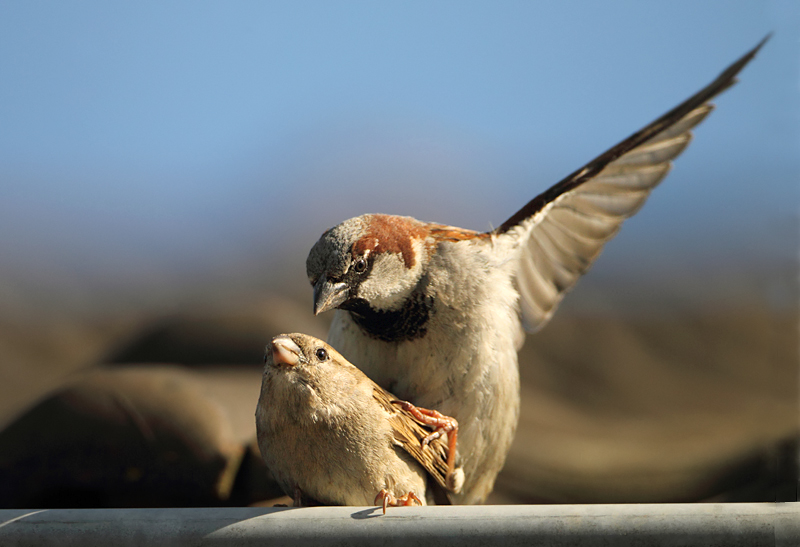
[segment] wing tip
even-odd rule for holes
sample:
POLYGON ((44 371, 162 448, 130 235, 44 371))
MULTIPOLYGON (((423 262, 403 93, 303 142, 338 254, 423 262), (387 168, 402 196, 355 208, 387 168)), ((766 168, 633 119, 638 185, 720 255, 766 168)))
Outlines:
POLYGON ((751 50, 753 55, 757 54, 760 49, 771 39, 774 34, 774 30, 767 33, 767 35, 751 50))
POLYGON ((769 32, 758 44, 721 72, 717 78, 694 95, 638 132, 632 135, 596 158, 580 170, 569 175, 564 179, 530 201, 522 208, 491 232, 496 235, 503 234, 519 223, 541 211, 546 205, 601 171, 609 163, 669 127, 672 123, 663 127, 659 127, 671 118, 679 119, 687 114, 676 117, 682 109, 696 102, 692 109, 708 104, 711 108, 706 112, 706 116, 713 108, 709 101, 728 89, 738 81, 737 76, 771 38, 773 33, 769 32), (596 163, 594 171, 588 168, 596 163), (594 172, 587 175, 589 171, 594 172))

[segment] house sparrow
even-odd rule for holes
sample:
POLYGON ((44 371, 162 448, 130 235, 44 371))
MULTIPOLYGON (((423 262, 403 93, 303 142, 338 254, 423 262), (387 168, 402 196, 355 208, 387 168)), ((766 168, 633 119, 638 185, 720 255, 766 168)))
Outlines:
POLYGON ((455 453, 455 436, 448 447, 439 434, 429 432, 419 422, 435 426, 440 422, 434 411, 432 418, 378 386, 325 342, 304 334, 283 334, 273 339, 266 352, 261 392, 256 412, 257 437, 262 457, 283 490, 294 499, 295 506, 314 504, 337 505, 383 505, 384 513, 387 505, 409 505, 415 502, 424 505, 438 501, 448 503, 447 492, 459 492, 463 484, 463 473, 460 468, 454 469, 455 453))
POLYGON ((459 444, 465 476, 465 489, 453 498, 456 503, 480 503, 489 495, 512 441, 519 413, 519 385, 517 352, 524 340, 523 328, 532 333, 547 323, 562 299, 599 254, 604 244, 615 235, 624 219, 635 213, 670 169, 671 161, 689 144, 692 129, 712 111, 711 99, 735 83, 737 74, 755 55, 769 36, 705 88, 539 195, 498 227, 486 234, 399 216, 368 214, 347 220, 324 233, 311 250, 307 260, 307 273, 314 290, 314 314, 337 308, 327 341, 351 358, 374 382, 419 406, 437 409, 459 421, 459 444))

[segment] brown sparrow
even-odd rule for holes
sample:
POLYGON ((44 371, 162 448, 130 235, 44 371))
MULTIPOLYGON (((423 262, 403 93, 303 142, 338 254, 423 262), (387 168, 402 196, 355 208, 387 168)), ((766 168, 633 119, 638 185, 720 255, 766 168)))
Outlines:
POLYGON ((314 290, 314 314, 337 308, 327 340, 352 359, 376 383, 418 406, 438 409, 460 422, 459 445, 465 477, 465 489, 453 499, 458 503, 480 503, 489 494, 510 447, 518 419, 519 391, 517 352, 524 339, 523 328, 532 333, 547 323, 565 294, 598 256, 604 244, 616 234, 624 219, 634 214, 670 169, 672 160, 688 146, 692 129, 712 111, 711 99, 735 83, 737 74, 755 55, 768 37, 702 90, 536 197, 497 228, 485 233, 420 221, 408 217, 368 214, 347 220, 324 233, 311 250, 307 260, 307 273, 314 290))
POLYGON ((454 470, 455 452, 455 436, 451 436, 449 447, 435 431, 432 435, 420 422, 436 427, 440 423, 435 412, 432 417, 395 397, 380 387, 325 342, 304 334, 283 334, 273 339, 266 353, 261 392, 256 412, 257 437, 262 457, 283 490, 294 499, 295 506, 320 504, 329 505, 383 505, 385 513, 387 505, 429 504, 435 501, 448 503, 447 492, 459 492, 463 484, 463 471, 459 468, 454 470))

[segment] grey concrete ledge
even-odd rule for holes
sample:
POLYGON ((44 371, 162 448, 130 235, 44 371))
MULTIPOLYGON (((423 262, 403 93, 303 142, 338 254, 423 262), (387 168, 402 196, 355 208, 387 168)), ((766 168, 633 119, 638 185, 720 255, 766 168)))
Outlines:
POLYGON ((657 545, 800 546, 800 503, 758 504, 739 504, 550 505, 410 507, 390 508, 386 515, 372 507, 150 509, 20 510, 0 510, 0 546, 99 546, 160 545, 183 546, 208 545, 266 546, 277 545, 369 545, 373 547, 396 545, 472 546, 492 544, 512 546, 524 545, 573 546, 627 545, 646 546, 657 545))

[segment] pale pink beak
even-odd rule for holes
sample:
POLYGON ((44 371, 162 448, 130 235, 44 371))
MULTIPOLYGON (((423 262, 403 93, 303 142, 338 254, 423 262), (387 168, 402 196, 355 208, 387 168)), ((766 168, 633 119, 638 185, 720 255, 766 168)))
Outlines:
POLYGON ((301 359, 301 351, 298 345, 292 339, 285 337, 277 337, 271 341, 271 348, 274 365, 282 365, 291 367, 297 365, 301 359))

